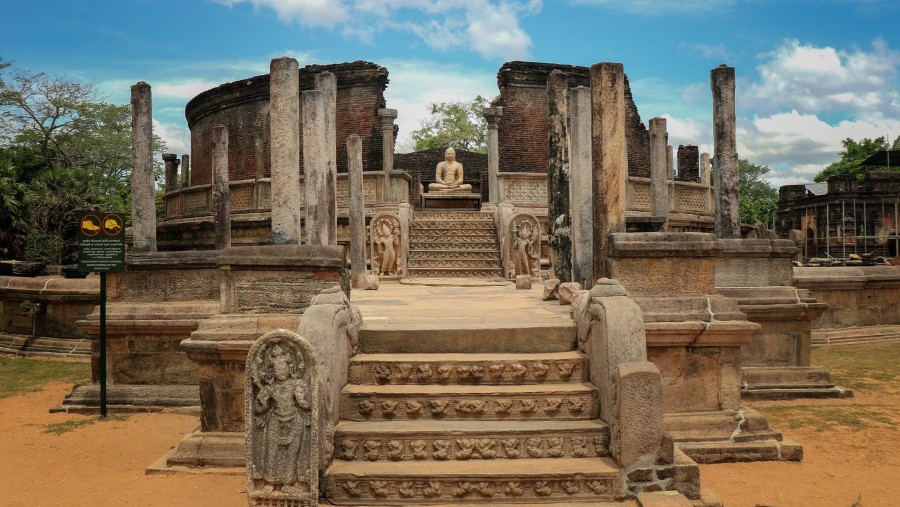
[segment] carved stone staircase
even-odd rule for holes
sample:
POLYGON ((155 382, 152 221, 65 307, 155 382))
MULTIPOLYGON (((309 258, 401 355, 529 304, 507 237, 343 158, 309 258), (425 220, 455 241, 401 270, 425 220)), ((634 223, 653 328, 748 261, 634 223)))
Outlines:
POLYGON ((409 277, 502 277, 502 272, 498 239, 494 222, 491 214, 474 211, 429 211, 414 213, 410 229, 410 246, 407 267, 409 277))
POLYGON ((622 472, 608 454, 609 429, 597 417, 599 411, 597 390, 587 380, 587 358, 575 349, 574 327, 570 324, 519 326, 506 329, 478 329, 471 325, 455 328, 447 321, 403 328, 364 326, 359 337, 360 353, 351 359, 350 382, 342 392, 341 421, 335 429, 335 460, 325 473, 324 485, 327 501, 339 505, 394 505, 501 504, 508 505, 583 502, 604 506, 622 496, 622 472))

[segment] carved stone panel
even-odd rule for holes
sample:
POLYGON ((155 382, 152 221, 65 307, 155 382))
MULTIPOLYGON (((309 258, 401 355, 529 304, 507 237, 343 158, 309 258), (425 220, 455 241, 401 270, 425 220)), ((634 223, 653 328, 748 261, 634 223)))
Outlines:
POLYGON ((539 221, 534 215, 527 213, 516 213, 511 219, 509 228, 506 232, 507 237, 504 243, 508 247, 507 258, 510 259, 507 277, 513 279, 518 275, 529 275, 535 280, 540 280, 541 229, 539 221))
POLYGON ((245 406, 247 465, 249 506, 261 506, 305 507, 318 505, 318 388, 315 356, 309 342, 301 336, 283 329, 270 332, 258 339, 248 352, 246 365, 245 406))
POLYGON ((372 273, 380 277, 386 277, 401 276, 406 264, 403 245, 404 245, 403 230, 399 216, 393 213, 379 213, 373 217, 370 223, 370 244, 372 273))

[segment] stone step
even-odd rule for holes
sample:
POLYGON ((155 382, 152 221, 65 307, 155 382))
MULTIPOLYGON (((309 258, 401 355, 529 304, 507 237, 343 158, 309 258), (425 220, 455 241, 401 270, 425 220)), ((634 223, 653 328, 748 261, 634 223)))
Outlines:
POLYGON ((418 259, 410 255, 409 259, 406 263, 407 269, 430 269, 453 268, 478 269, 493 269, 500 270, 500 259, 463 259, 447 257, 442 259, 418 259))
POLYGON ((413 215, 413 222, 433 220, 473 221, 494 223, 493 214, 489 213, 483 213, 479 211, 416 211, 413 215))
POLYGON ((578 421, 417 421, 342 422, 335 427, 336 458, 344 460, 393 461, 449 460, 592 457, 609 455, 609 428, 598 419, 578 421))
POLYGON ((455 277, 466 278, 489 278, 494 279, 502 277, 502 271, 500 268, 492 269, 453 268, 413 268, 408 270, 408 275, 411 277, 451 278, 455 277))
POLYGON ((497 243, 497 236, 493 233, 485 233, 470 231, 448 231, 444 232, 422 231, 411 231, 410 236, 410 244, 448 243, 447 242, 458 244, 473 243, 497 243))
POLYGON ((789 400, 803 398, 819 399, 832 398, 848 398, 853 397, 853 391, 839 386, 834 386, 829 388, 765 388, 741 389, 741 396, 742 400, 789 400))
POLYGON ((438 241, 417 241, 414 239, 410 239, 410 250, 422 251, 437 250, 456 250, 472 252, 477 251, 486 251, 495 253, 499 253, 499 247, 496 240, 471 242, 463 242, 445 239, 438 241))
POLYGON ((786 388, 829 388, 835 386, 827 370, 821 368, 803 367, 743 367, 743 383, 745 387, 753 389, 786 388))
POLYGON ((472 460, 464 463, 458 461, 400 462, 335 461, 325 473, 324 484, 327 499, 337 505, 400 505, 512 503, 516 505, 565 501, 569 502, 612 501, 621 495, 622 486, 619 469, 610 458, 558 458, 549 467, 546 460, 534 459, 522 459, 511 461, 472 460))
POLYGON ((359 333, 359 352, 366 353, 531 353, 568 352, 575 349, 575 328, 573 322, 523 322, 501 321, 494 322, 468 321, 464 315, 449 322, 392 323, 380 321, 366 321, 359 333))
POLYGON ((412 230, 432 230, 436 229, 441 230, 488 230, 493 231, 496 229, 493 221, 474 221, 428 220, 415 220, 411 225, 412 230))
POLYGON ((587 380, 586 356, 576 351, 540 354, 480 354, 468 353, 446 354, 358 354, 351 359, 349 381, 354 384, 493 384, 520 384, 526 382, 544 382, 548 383, 571 382, 580 383, 587 380))
POLYGON ((580 420, 596 418, 598 412, 597 391, 591 383, 576 384, 505 385, 499 386, 463 385, 347 385, 341 392, 341 418, 350 421, 435 419, 466 420, 580 420))
POLYGON ((460 248, 436 249, 421 248, 417 249, 410 249, 409 254, 409 259, 443 259, 447 258, 481 260, 493 260, 500 261, 500 256, 498 251, 471 251, 460 248))

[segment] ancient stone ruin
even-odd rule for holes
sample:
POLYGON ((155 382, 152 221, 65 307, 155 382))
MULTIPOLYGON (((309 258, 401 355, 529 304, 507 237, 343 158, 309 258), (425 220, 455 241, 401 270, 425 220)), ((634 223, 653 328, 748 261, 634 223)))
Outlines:
MULTIPOLYGON (((185 108, 193 144, 191 157, 166 154, 165 216, 155 223, 149 158, 150 84, 134 86, 135 140, 133 238, 125 272, 109 276, 109 397, 113 410, 156 410, 166 407, 192 407, 200 412, 200 429, 185 436, 165 459, 166 470, 247 466, 249 499, 252 505, 312 505, 320 499, 339 505, 617 502, 644 493, 672 490, 694 505, 719 506, 713 494, 701 488, 698 463, 802 459, 803 448, 771 428, 763 415, 741 403, 746 398, 849 395, 808 362, 812 336, 819 315, 841 320, 818 299, 841 284, 791 266, 798 247, 757 230, 755 239, 742 239, 738 214, 734 68, 723 66, 710 70, 715 154, 700 153, 696 145, 668 146, 665 118, 640 120, 623 64, 604 62, 588 67, 509 61, 498 72, 499 99, 483 112, 488 123, 488 155, 443 149, 394 155, 397 111, 386 107, 387 68, 368 62, 303 67, 289 57, 273 60, 269 74, 222 85, 193 98, 185 108)), ((859 290, 900 291, 900 274, 886 270, 861 274, 859 290)), ((59 410, 96 410, 97 385, 76 386, 59 410)), ((78 315, 78 328, 97 342, 99 314, 78 315)))

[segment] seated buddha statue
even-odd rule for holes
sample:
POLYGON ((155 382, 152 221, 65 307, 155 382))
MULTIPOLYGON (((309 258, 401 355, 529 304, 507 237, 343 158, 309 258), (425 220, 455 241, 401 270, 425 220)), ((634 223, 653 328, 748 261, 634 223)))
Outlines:
POLYGON ((445 160, 437 164, 434 183, 430 183, 428 187, 429 192, 472 192, 472 185, 463 183, 464 173, 462 164, 455 160, 455 150, 449 147, 445 152, 445 160))

